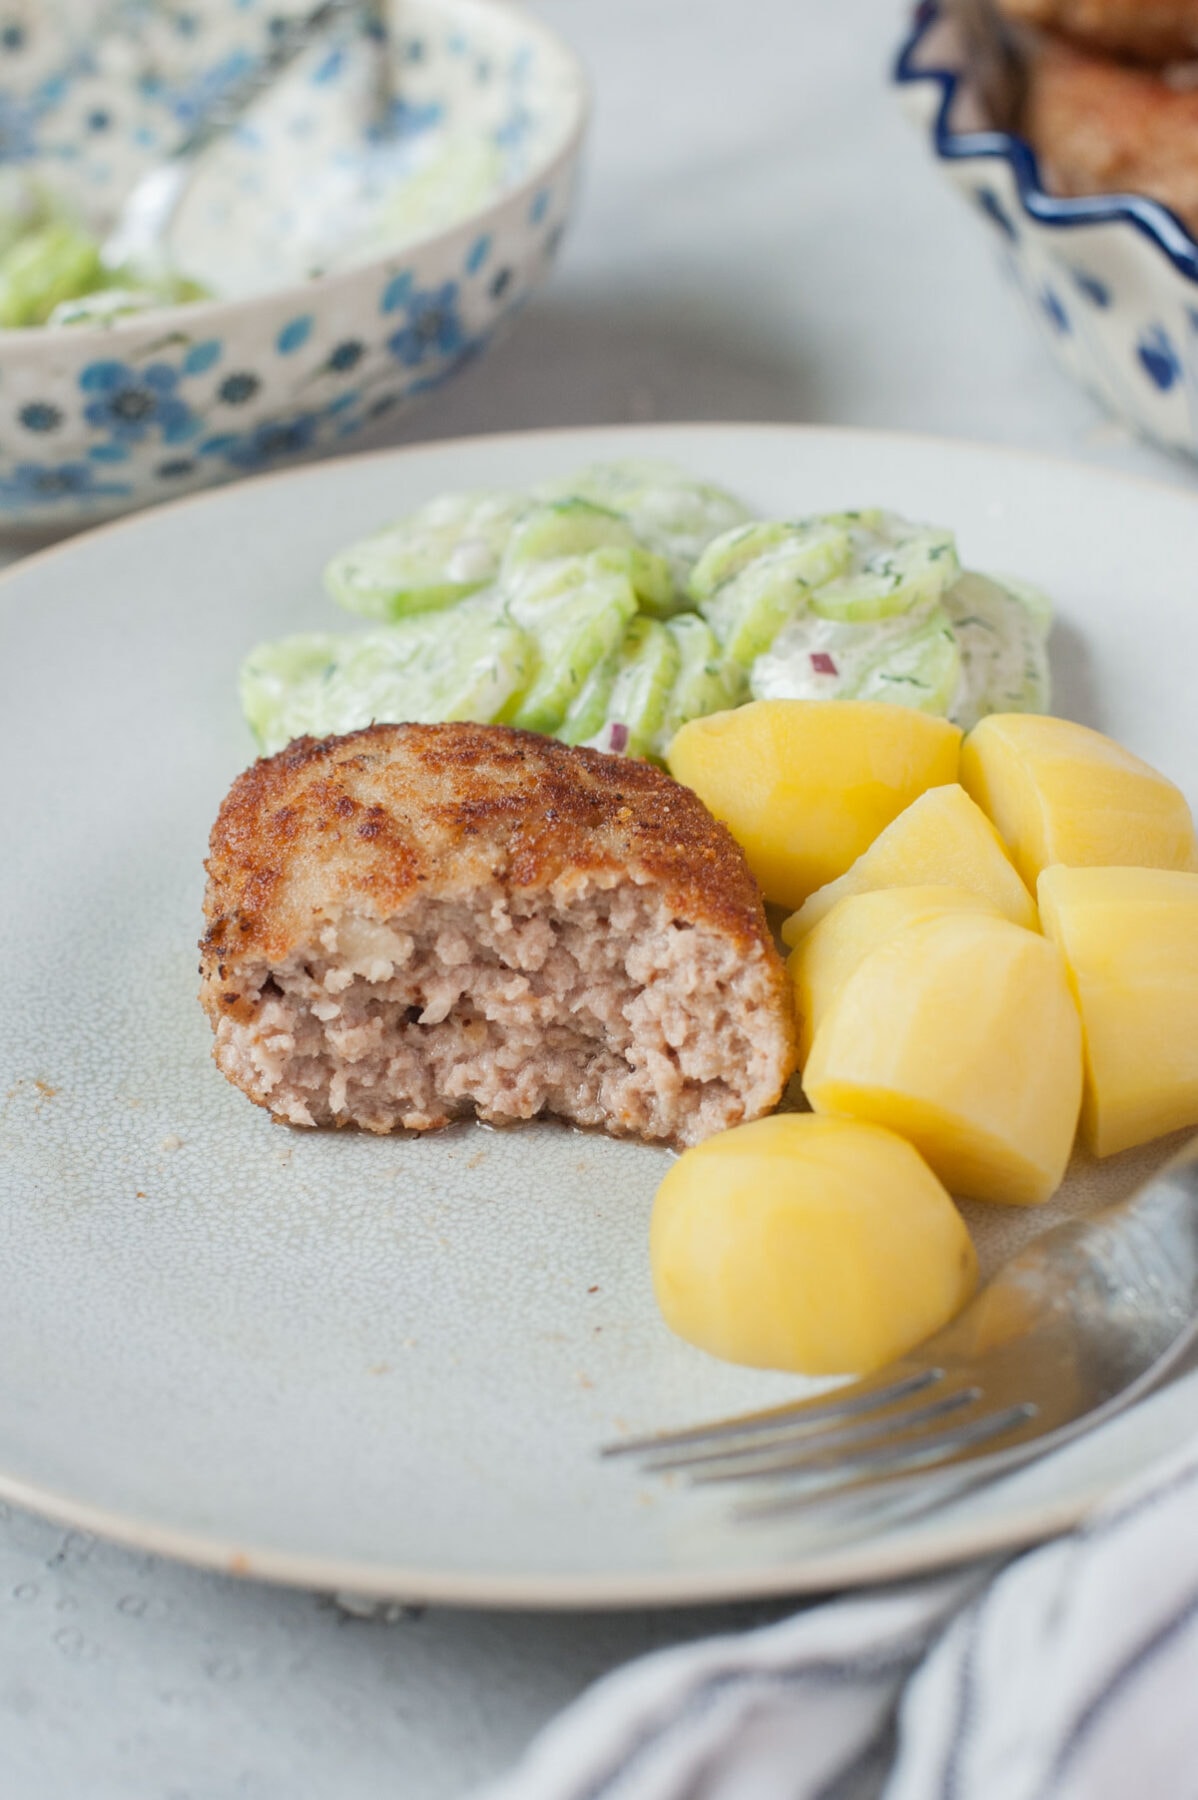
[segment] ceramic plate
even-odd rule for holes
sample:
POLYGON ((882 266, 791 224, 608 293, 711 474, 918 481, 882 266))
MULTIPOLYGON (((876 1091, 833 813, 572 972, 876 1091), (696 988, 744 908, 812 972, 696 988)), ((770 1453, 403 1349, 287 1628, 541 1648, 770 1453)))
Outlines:
MULTIPOLYGON (((194 991, 206 835, 228 782, 253 754, 234 695, 238 660, 260 638, 333 622, 318 576, 332 550, 444 488, 528 484, 598 457, 670 456, 775 514, 878 503, 956 527, 969 564, 1021 573, 1056 597, 1057 708, 1110 731, 1198 793, 1198 737, 1191 724, 1198 632, 1187 572, 1198 566, 1198 516, 1192 495, 997 450, 879 435, 784 428, 683 427, 498 436, 327 464, 167 507, 27 561, 0 582, 0 706, 6 745, 0 895, 3 1030, 0 1046, 0 1495, 63 1520, 150 1549, 266 1578, 406 1598, 503 1605, 622 1605, 809 1589, 888 1577, 1036 1538, 1064 1526, 1121 1476, 1179 1441, 1198 1399, 1189 1377, 1068 1452, 904 1532, 816 1554, 797 1525, 733 1526, 725 1501, 652 1482, 595 1454, 605 1439, 783 1399, 801 1383, 719 1364, 668 1335, 650 1297, 647 1218, 667 1153, 540 1124, 501 1133, 467 1124, 414 1141, 296 1132, 275 1126, 218 1075, 194 991)), ((1062 1200, 1042 1213, 970 1209, 989 1264, 1065 1210, 1085 1209, 1127 1190, 1152 1159, 1130 1156, 1073 1170, 1062 1200)))

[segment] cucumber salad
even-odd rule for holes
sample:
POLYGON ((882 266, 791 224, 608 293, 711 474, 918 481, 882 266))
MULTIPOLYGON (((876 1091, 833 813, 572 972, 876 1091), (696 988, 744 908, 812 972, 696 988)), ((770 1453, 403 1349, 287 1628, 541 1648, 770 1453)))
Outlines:
POLYGON ((301 734, 324 737, 378 722, 468 720, 512 724, 613 753, 662 759, 675 732, 688 720, 760 698, 874 699, 945 715, 967 729, 989 711, 1047 711, 1049 604, 1024 583, 961 570, 953 534, 879 509, 760 521, 738 498, 665 463, 623 461, 596 465, 527 492, 486 491, 444 495, 332 558, 324 580, 334 602, 371 622, 368 629, 304 634, 261 645, 242 664, 242 710, 265 754, 301 734))

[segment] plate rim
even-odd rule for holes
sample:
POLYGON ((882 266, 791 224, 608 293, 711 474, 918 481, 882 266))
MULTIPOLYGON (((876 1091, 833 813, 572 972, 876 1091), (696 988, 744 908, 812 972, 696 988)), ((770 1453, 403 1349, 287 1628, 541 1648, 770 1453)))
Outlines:
MULTIPOLYGON (((696 419, 519 428, 428 439, 314 458, 305 463, 255 473, 224 484, 171 498, 76 529, 70 527, 59 541, 22 553, 0 572, 0 593, 30 570, 72 553, 101 537, 138 530, 148 522, 196 508, 229 504, 247 491, 281 483, 302 483, 354 465, 407 460, 433 451, 519 443, 535 439, 549 444, 599 436, 651 436, 664 432, 774 433, 810 441, 826 438, 906 444, 1008 458, 1019 464, 1069 471, 1182 499, 1193 492, 1180 466, 1177 480, 1114 469, 1075 456, 965 436, 887 428, 784 421, 696 419)), ((20 544, 14 539, 11 547, 20 552, 20 544)))
MULTIPOLYGON (((122 1546, 238 1578, 316 1591, 344 1592, 381 1602, 431 1603, 465 1609, 620 1610, 644 1606, 678 1607, 816 1594, 847 1587, 899 1582, 976 1560, 1002 1557, 1067 1532, 1111 1491, 1109 1483, 1089 1479, 1064 1498, 1019 1503, 1003 1516, 951 1522, 946 1529, 908 1539, 879 1536, 747 1567, 608 1572, 591 1575, 493 1574, 355 1560, 236 1541, 218 1533, 188 1530, 88 1501, 0 1469, 0 1500, 122 1546)), ((942 434, 782 421, 700 419, 526 428, 437 438, 349 453, 263 473, 211 490, 188 494, 75 532, 0 569, 0 608, 23 575, 88 550, 94 539, 139 531, 159 516, 168 520, 185 509, 228 506, 265 484, 316 482, 355 466, 406 462, 432 454, 484 448, 500 454, 505 445, 535 441, 552 448, 579 441, 689 433, 776 435, 810 443, 828 440, 905 445, 1009 459, 1025 468, 1042 467, 1186 501, 1193 498, 1184 482, 1124 472, 1062 454, 942 434)))
POLYGON ((1067 1500, 1024 1506, 1002 1520, 959 1525, 942 1534, 889 1546, 885 1535, 827 1551, 745 1569, 578 1575, 494 1575, 414 1568, 271 1549, 175 1528, 71 1498, 0 1471, 0 1499, 64 1527, 94 1535, 123 1547, 236 1578, 304 1590, 357 1596, 379 1602, 440 1605, 464 1610, 617 1611, 646 1606, 684 1607, 825 1593, 844 1588, 895 1584, 971 1562, 999 1557, 1043 1543, 1069 1530, 1109 1495, 1109 1487, 1093 1482, 1067 1500))

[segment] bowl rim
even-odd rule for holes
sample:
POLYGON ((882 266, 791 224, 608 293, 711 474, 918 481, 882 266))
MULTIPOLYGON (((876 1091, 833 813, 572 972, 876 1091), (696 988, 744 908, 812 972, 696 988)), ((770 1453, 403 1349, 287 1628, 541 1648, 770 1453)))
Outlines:
POLYGON ((943 0, 920 0, 893 64, 892 79, 896 86, 938 85, 941 91, 930 134, 935 154, 944 161, 996 158, 1009 166, 1023 210, 1036 224, 1063 228, 1112 223, 1129 223, 1166 258, 1187 281, 1198 284, 1198 241, 1176 214, 1159 201, 1130 193, 1066 198, 1050 194, 1042 184, 1037 158, 1030 144, 1019 135, 994 129, 960 132, 953 129, 948 120, 963 74, 961 68, 940 63, 920 66, 918 59, 930 32, 944 17, 943 0))
POLYGON ((49 328, 45 324, 17 327, 0 327, 0 355, 9 345, 27 347, 32 343, 77 344, 93 360, 100 345, 121 341, 146 326, 156 336, 179 320, 200 325, 262 303, 330 293, 370 274, 377 280, 397 259, 412 257, 468 231, 476 231, 503 208, 531 197, 554 170, 576 159, 592 112, 592 87, 580 57, 562 36, 525 8, 520 0, 425 0, 430 7, 452 15, 492 16, 538 40, 562 63, 571 116, 562 136, 519 181, 498 191, 487 203, 455 221, 348 266, 238 297, 217 296, 145 308, 102 324, 49 328))

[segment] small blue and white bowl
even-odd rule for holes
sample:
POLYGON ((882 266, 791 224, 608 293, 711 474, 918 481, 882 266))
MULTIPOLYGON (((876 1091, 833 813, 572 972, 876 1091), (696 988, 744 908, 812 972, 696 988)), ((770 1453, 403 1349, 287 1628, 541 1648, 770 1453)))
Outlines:
POLYGON ((941 167, 993 230, 1005 261, 1058 361, 1111 411, 1164 448, 1198 456, 1198 244, 1174 214, 1155 201, 1130 194, 1060 199, 1042 187, 1034 154, 1023 139, 989 128, 968 79, 961 36, 938 0, 924 0, 896 60, 894 78, 909 115, 924 132, 941 167))
MULTIPOLYGON (((463 134, 489 147, 459 222, 311 279, 263 280, 260 223, 303 189, 309 175, 360 149, 361 38, 314 47, 224 145, 180 214, 176 237, 239 262, 239 298, 204 301, 118 317, 108 323, 0 331, 0 534, 72 528, 174 495, 347 445, 357 432, 435 390, 483 351, 548 272, 566 223, 587 111, 586 82, 572 53, 538 21, 503 0, 404 0, 399 9, 397 159, 411 146, 415 167, 425 133, 463 134)), ((43 0, 8 0, 0 26, 0 167, 44 172, 90 216, 98 216, 177 140, 214 91, 262 51, 284 15, 310 11, 310 0, 204 0, 130 12, 141 39, 95 39, 66 27, 95 11, 92 0, 47 7, 43 0)))

